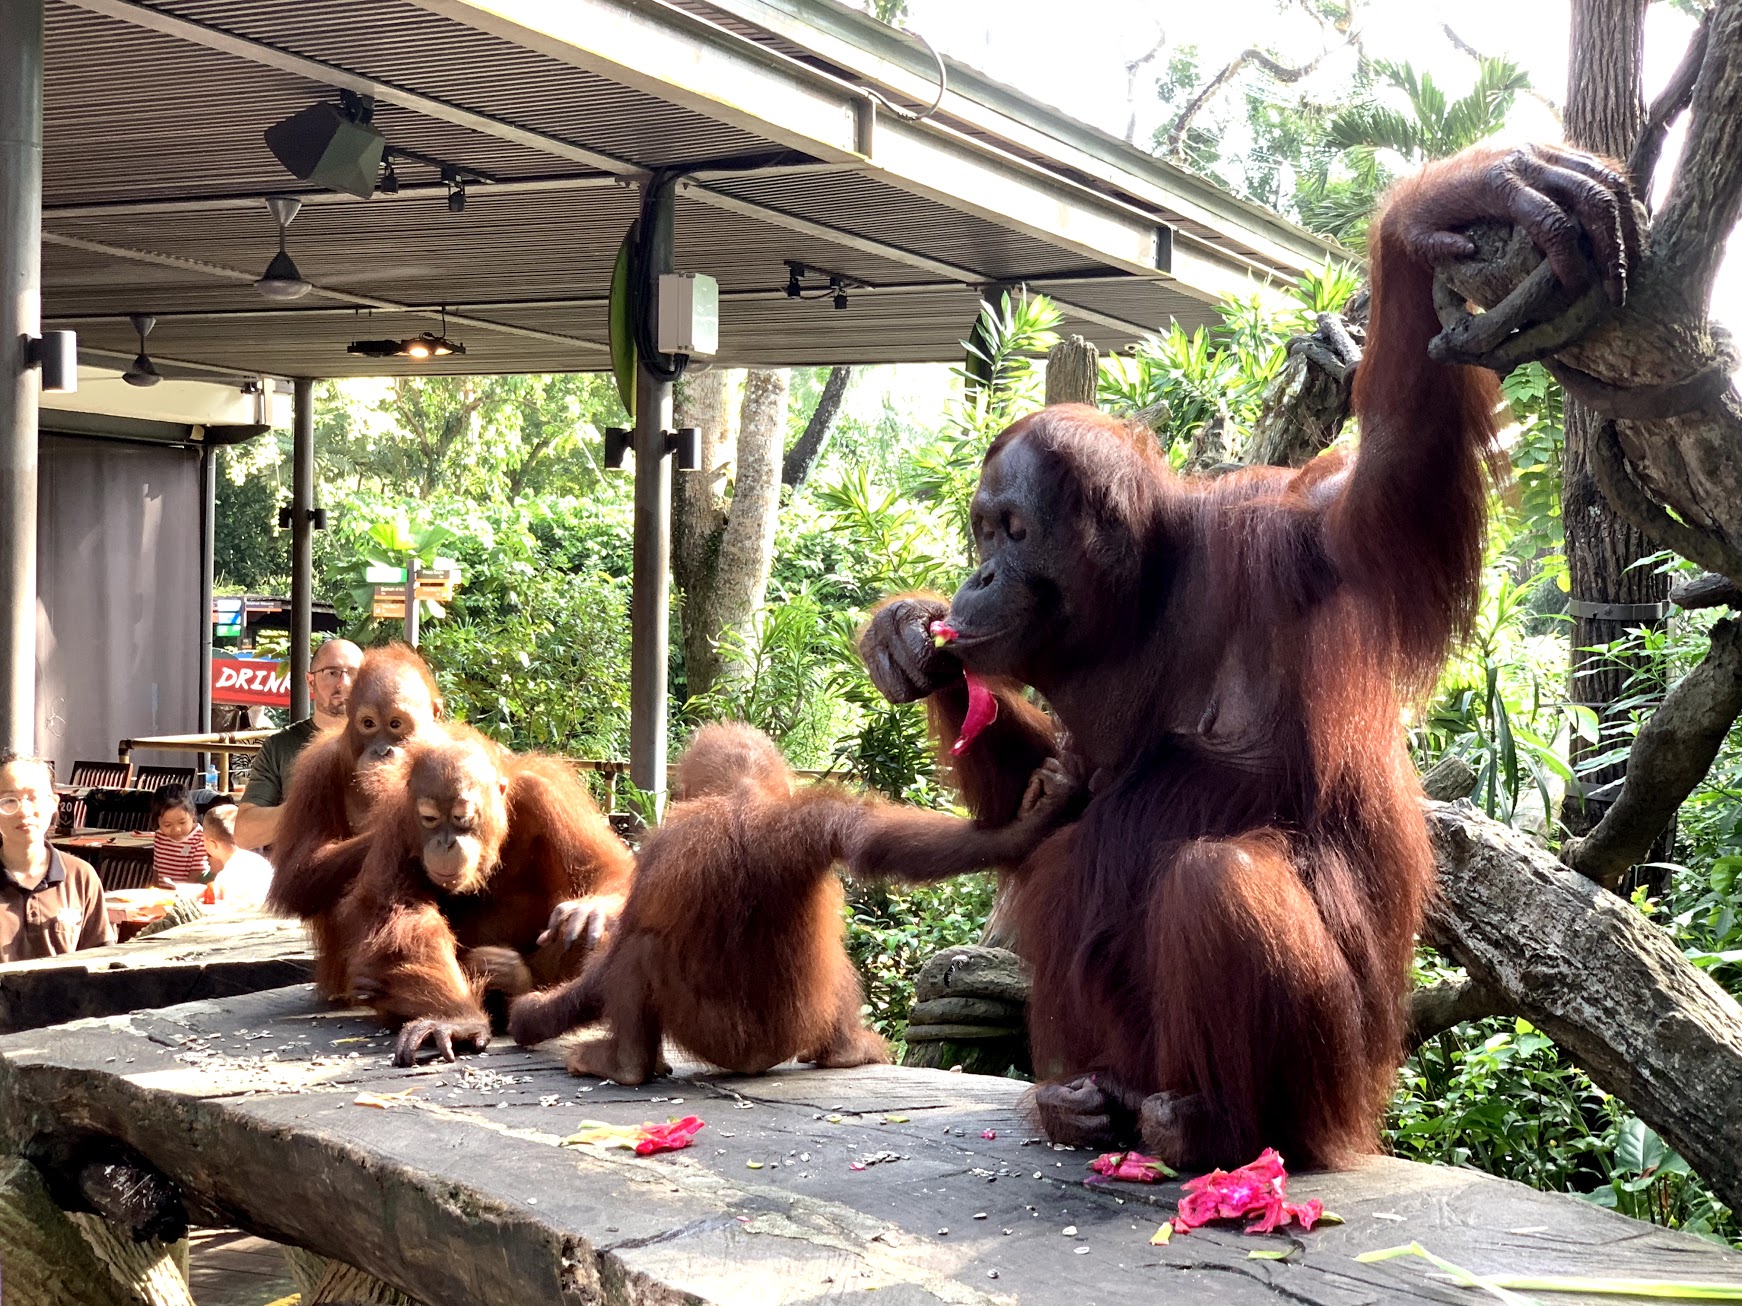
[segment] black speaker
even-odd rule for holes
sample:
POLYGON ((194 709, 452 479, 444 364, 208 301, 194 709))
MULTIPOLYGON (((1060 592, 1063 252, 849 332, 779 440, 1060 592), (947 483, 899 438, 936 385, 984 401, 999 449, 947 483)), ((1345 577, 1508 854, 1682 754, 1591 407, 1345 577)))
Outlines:
POLYGON ((632 448, 633 432, 625 428, 609 427, 604 431, 604 466, 611 470, 622 470, 625 466, 628 455, 632 448))
POLYGON ((329 103, 315 104, 266 129, 265 142, 282 165, 295 177, 321 187, 368 199, 376 190, 386 143, 382 134, 370 125, 353 121, 339 106, 329 103))

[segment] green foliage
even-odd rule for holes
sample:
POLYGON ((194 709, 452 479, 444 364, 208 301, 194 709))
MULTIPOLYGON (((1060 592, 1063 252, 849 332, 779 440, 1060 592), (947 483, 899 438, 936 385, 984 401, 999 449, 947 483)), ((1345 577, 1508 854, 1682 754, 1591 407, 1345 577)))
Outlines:
POLYGON ((914 978, 925 961, 944 948, 978 942, 992 903, 995 885, 993 876, 980 874, 898 892, 875 887, 855 887, 849 892, 847 949, 865 984, 869 1023, 888 1038, 901 1039, 914 998, 914 978))
POLYGON ((215 531, 215 585, 222 591, 271 595, 288 592, 290 568, 288 533, 277 530, 278 510, 289 502, 288 484, 281 484, 280 469, 288 470, 288 460, 275 433, 243 444, 224 447, 217 451, 215 531))
POLYGON ((1259 296, 1226 300, 1218 308, 1221 324, 1187 334, 1175 323, 1165 335, 1146 338, 1129 354, 1114 354, 1103 360, 1099 390, 1103 408, 1143 420, 1153 429, 1176 465, 1183 460, 1192 437, 1205 423, 1221 415, 1229 421, 1230 453, 1238 453, 1260 413, 1264 395, 1284 367, 1288 339, 1314 329, 1317 312, 1340 310, 1359 286, 1358 275, 1345 264, 1329 263, 1308 273, 1293 288, 1288 302, 1277 306, 1259 296))
POLYGON ((1596 1087, 1547 1037, 1524 1021, 1496 1018, 1445 1031, 1421 1046, 1404 1065, 1387 1120, 1386 1141, 1398 1156, 1430 1163, 1471 1166, 1551 1191, 1571 1192, 1639 1219, 1724 1239, 1739 1237, 1734 1215, 1707 1191, 1683 1160, 1618 1100, 1596 1087))

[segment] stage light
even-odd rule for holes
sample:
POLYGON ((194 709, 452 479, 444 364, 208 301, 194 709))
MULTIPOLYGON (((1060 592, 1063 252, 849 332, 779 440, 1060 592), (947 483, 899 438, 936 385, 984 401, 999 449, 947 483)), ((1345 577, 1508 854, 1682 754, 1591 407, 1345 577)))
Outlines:
POLYGON ((379 182, 379 189, 382 194, 398 194, 400 185, 391 157, 385 161, 379 182))
POLYGON ((789 270, 789 277, 785 290, 786 297, 798 299, 802 294, 802 279, 806 271, 803 264, 788 260, 786 264, 789 270))
POLYGON ((286 228, 300 210, 301 200, 294 197, 273 196, 264 200, 279 226, 279 248, 260 279, 255 281, 254 286, 265 298, 282 301, 300 298, 313 288, 304 278, 286 249, 286 228))
POLYGON ((290 173, 305 182, 367 199, 374 193, 387 143, 381 133, 370 124, 372 101, 345 92, 343 107, 329 103, 315 104, 267 128, 264 139, 272 153, 290 173))
POLYGON ((848 298, 843 280, 839 277, 831 278, 830 289, 833 295, 833 308, 838 311, 848 308, 848 298))

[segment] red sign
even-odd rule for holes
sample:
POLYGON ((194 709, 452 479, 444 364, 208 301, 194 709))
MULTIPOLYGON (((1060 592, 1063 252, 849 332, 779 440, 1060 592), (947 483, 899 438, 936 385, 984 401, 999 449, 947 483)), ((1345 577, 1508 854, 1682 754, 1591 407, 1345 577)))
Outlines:
POLYGON ((240 705, 259 705, 288 708, 290 704, 289 677, 285 664, 278 660, 269 658, 255 659, 214 654, 211 663, 212 702, 221 704, 240 705))

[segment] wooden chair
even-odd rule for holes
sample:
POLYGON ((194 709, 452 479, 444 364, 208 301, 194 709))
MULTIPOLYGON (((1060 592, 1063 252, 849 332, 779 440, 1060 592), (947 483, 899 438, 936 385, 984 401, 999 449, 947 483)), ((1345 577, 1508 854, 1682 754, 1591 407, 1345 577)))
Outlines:
POLYGON ((69 786, 121 789, 129 788, 133 778, 133 768, 131 762, 77 760, 73 763, 69 778, 66 782, 69 786))
POLYGON ((105 890, 135 889, 152 887, 155 881, 152 850, 148 848, 138 849, 103 849, 97 856, 95 868, 105 890))
POLYGON ((92 789, 85 800, 86 811, 83 818, 86 828, 113 830, 144 830, 149 828, 151 794, 137 789, 118 790, 92 789))
POLYGON ((181 784, 191 790, 198 786, 198 772, 192 767, 147 766, 138 768, 134 775, 131 787, 138 790, 151 791, 168 784, 181 784))

